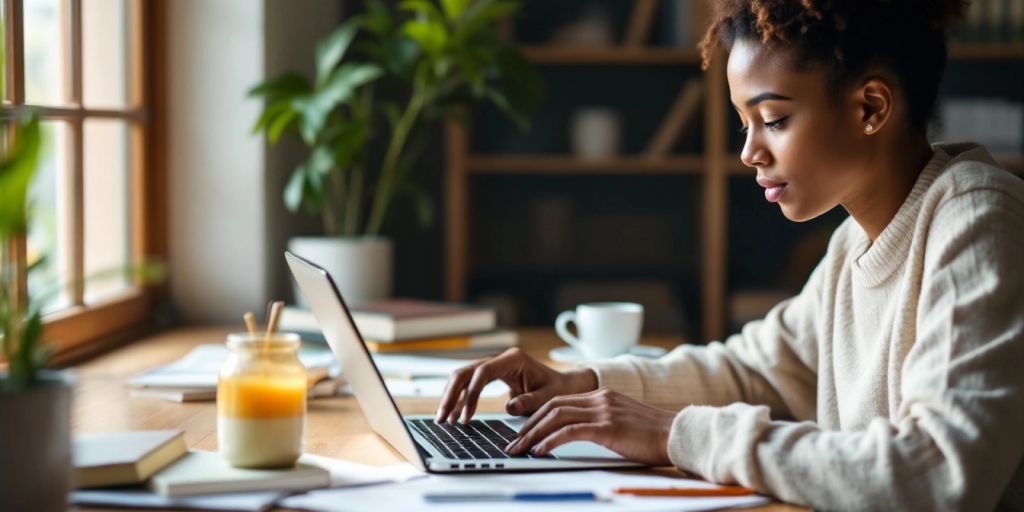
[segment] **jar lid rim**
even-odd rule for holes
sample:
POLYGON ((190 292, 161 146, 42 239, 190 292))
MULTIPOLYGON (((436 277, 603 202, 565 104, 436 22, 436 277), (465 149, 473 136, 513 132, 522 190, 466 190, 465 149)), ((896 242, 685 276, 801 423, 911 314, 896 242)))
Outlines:
POLYGON ((266 345, 272 350, 291 349, 298 348, 300 344, 301 340, 299 335, 295 333, 283 332, 275 332, 270 335, 269 342, 263 332, 257 332, 255 337, 246 332, 228 334, 226 342, 229 348, 250 349, 258 349, 266 345))

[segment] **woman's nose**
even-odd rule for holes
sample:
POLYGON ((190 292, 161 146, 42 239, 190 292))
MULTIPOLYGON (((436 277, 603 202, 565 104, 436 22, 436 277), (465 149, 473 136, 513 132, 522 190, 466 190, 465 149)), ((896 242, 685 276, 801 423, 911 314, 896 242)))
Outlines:
POLYGON ((752 127, 747 133, 743 148, 740 155, 740 158, 743 164, 749 167, 767 167, 770 163, 771 157, 769 151, 759 140, 756 133, 755 134, 752 127))

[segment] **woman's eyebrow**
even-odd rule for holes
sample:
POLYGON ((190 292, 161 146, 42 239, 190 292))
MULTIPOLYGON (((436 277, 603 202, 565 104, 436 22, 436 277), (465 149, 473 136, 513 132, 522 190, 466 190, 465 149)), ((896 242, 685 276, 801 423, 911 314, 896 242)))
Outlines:
POLYGON ((771 92, 764 92, 747 100, 745 104, 748 109, 764 101, 771 100, 792 100, 792 98, 779 94, 771 92))

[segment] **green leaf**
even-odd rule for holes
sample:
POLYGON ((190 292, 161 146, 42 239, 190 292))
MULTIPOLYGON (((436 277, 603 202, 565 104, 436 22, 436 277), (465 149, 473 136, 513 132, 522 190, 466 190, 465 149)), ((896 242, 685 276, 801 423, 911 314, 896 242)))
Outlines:
POLYGON ((471 0, 441 0, 442 6, 449 20, 457 20, 465 11, 471 0))
POLYGON ((431 20, 433 22, 443 23, 445 19, 434 3, 429 0, 403 0, 398 4, 398 9, 411 12, 418 16, 419 18, 431 20))
POLYGON ((281 99, 270 103, 264 109, 256 123, 252 127, 251 132, 255 134, 270 124, 279 115, 290 107, 290 101, 286 99, 281 99))
POLYGON ((520 125, 524 129, 528 126, 529 120, 539 107, 543 94, 543 84, 539 74, 534 66, 519 54, 511 49, 505 49, 498 53, 498 66, 501 71, 501 77, 492 87, 493 91, 488 95, 496 105, 520 125))
POLYGON ((342 66, 333 72, 330 78, 321 88, 309 95, 295 100, 293 107, 301 112, 301 116, 299 128, 303 139, 310 146, 314 145, 318 136, 331 112, 341 103, 350 99, 357 88, 371 81, 375 80, 383 74, 383 70, 375 64, 349 63, 342 66))
POLYGON ((303 197, 303 193, 305 185, 305 168, 301 165, 294 170, 285 187, 283 193, 283 198, 285 206, 290 212, 294 213, 298 212, 301 206, 303 197))
POLYGON ((394 25, 391 13, 387 6, 379 0, 368 0, 363 24, 365 28, 373 34, 379 36, 383 36, 394 31, 394 25))
POLYGON ((402 28, 402 32, 417 43, 423 50, 426 54, 436 57, 442 53, 448 40, 448 34, 443 24, 429 21, 430 20, 410 20, 403 24, 402 28))
POLYGON ((27 221, 26 205, 29 186, 34 175, 42 143, 42 135, 38 117, 32 114, 17 129, 15 139, 8 153, 0 158, 0 238, 4 238, 13 233, 22 232, 26 229, 27 221))
POLYGON ((343 23, 334 31, 318 44, 316 50, 316 83, 318 88, 331 77, 331 72, 344 56, 349 46, 356 35, 363 21, 362 17, 356 16, 343 23))
POLYGON ((247 95, 251 97, 261 96, 265 96, 271 99, 282 97, 292 96, 304 93, 310 91, 310 85, 307 79, 303 76, 295 72, 288 72, 275 78, 256 85, 249 90, 247 95))
POLYGON ((317 180, 329 173, 335 166, 334 152, 326 145, 321 144, 314 149, 307 161, 306 166, 306 172, 311 176, 312 180, 317 180))
POLYGON ((288 109, 287 111, 277 117, 270 125, 267 130, 268 139, 272 144, 276 144, 284 132, 292 123, 298 115, 299 113, 292 109, 288 109))
POLYGON ((474 36, 483 31, 500 19, 515 13, 520 9, 520 2, 500 0, 481 0, 468 7, 462 20, 455 28, 454 36, 455 40, 463 41, 474 36))

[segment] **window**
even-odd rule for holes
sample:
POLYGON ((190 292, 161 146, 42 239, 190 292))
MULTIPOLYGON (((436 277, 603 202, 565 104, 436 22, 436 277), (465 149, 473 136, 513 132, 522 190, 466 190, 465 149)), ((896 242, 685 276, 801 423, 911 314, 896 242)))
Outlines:
POLYGON ((153 50, 149 20, 157 3, 141 0, 0 0, 0 9, 5 37, 5 79, 0 115, 12 117, 30 108, 41 117, 45 143, 31 192, 32 215, 28 236, 9 249, 15 256, 23 283, 35 297, 44 293, 48 340, 59 342, 59 349, 70 349, 144 321, 150 310, 152 291, 118 271, 161 254, 160 212, 153 194, 156 182, 153 147, 151 71, 148 54, 153 50))

